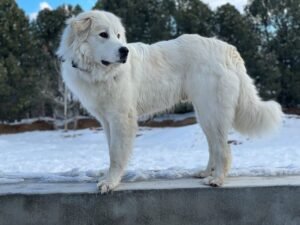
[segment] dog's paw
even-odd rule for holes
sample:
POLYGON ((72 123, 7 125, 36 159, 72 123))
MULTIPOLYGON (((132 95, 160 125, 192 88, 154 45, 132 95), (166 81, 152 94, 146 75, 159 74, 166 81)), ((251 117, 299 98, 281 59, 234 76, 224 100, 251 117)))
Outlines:
POLYGON ((219 187, 223 185, 224 179, 220 177, 215 177, 209 176, 207 177, 203 180, 204 184, 214 187, 219 187))
POLYGON ((210 172, 206 170, 202 171, 200 171, 194 174, 194 177, 197 178, 203 179, 204 178, 211 176, 211 172, 210 172))
POLYGON ((113 189, 118 185, 115 185, 112 183, 105 180, 101 181, 99 181, 97 185, 97 187, 101 194, 106 194, 113 191, 113 189))

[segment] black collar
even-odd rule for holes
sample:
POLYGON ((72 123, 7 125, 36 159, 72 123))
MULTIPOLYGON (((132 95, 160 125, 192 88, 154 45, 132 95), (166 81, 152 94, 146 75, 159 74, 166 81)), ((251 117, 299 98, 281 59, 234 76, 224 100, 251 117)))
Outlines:
POLYGON ((62 63, 66 62, 65 61, 65 59, 61 56, 57 56, 57 59, 62 63))
POLYGON ((90 72, 86 69, 84 69, 78 66, 79 65, 72 60, 71 64, 73 68, 80 70, 82 72, 88 73, 90 72))
MULTIPOLYGON (((81 71, 82 72, 88 73, 91 72, 86 69, 79 67, 77 63, 72 60, 71 63, 72 67, 81 71)), ((61 55, 60 57, 59 55, 58 60, 62 63, 66 62, 66 61, 61 55)))

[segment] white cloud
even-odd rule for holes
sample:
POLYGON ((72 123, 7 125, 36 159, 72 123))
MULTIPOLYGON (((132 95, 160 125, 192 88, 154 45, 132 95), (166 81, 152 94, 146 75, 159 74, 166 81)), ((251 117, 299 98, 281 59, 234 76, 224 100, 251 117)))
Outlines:
POLYGON ((227 3, 231 3, 230 4, 235 6, 240 12, 243 12, 245 5, 246 7, 247 1, 248 0, 229 0, 231 1, 225 0, 203 0, 203 2, 207 3, 212 9, 216 9, 218 7, 227 3))
MULTIPOLYGON (((39 11, 46 9, 52 10, 53 9, 52 7, 48 2, 44 1, 45 2, 40 2, 39 7, 39 11)), ((29 14, 30 21, 31 20, 35 20, 37 18, 38 14, 38 12, 33 12, 29 14)))
POLYGON ((52 9, 51 5, 47 2, 41 2, 39 5, 40 10, 42 10, 47 9, 52 10, 52 9))
POLYGON ((34 13, 30 13, 29 16, 30 20, 35 20, 37 17, 38 13, 36 12, 32 12, 34 13))

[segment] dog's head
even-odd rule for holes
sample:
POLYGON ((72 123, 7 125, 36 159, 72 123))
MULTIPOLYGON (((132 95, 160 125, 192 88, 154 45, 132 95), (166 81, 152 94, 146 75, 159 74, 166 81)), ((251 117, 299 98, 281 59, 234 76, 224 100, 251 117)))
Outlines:
POLYGON ((95 10, 88 12, 83 12, 76 17, 70 18, 67 22, 67 26, 63 34, 61 42, 57 54, 65 60, 71 60, 80 61, 78 63, 82 65, 87 61, 89 65, 96 64, 106 68, 115 65, 119 65, 126 62, 129 51, 126 45, 126 40, 124 27, 123 27, 119 18, 113 14, 108 12, 95 10))

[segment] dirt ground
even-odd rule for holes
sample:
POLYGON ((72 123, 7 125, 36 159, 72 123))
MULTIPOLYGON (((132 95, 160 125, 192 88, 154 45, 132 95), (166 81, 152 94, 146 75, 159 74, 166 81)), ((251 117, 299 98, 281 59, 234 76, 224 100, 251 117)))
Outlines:
MULTIPOLYGON (((7 134, 39 130, 40 131, 48 130, 63 129, 63 127, 57 127, 53 121, 48 121, 38 120, 30 124, 26 123, 22 124, 0 124, 0 134, 7 134)), ((197 123, 195 117, 191 117, 181 120, 164 120, 162 121, 150 120, 138 122, 140 126, 153 127, 177 127, 189 125, 197 123)), ((74 120, 68 123, 68 129, 81 129, 92 128, 90 129, 101 127, 98 121, 92 118, 83 118, 77 120, 77 126, 74 120)), ((300 115, 300 108, 287 108, 283 109, 284 113, 289 114, 293 114, 300 115)))

